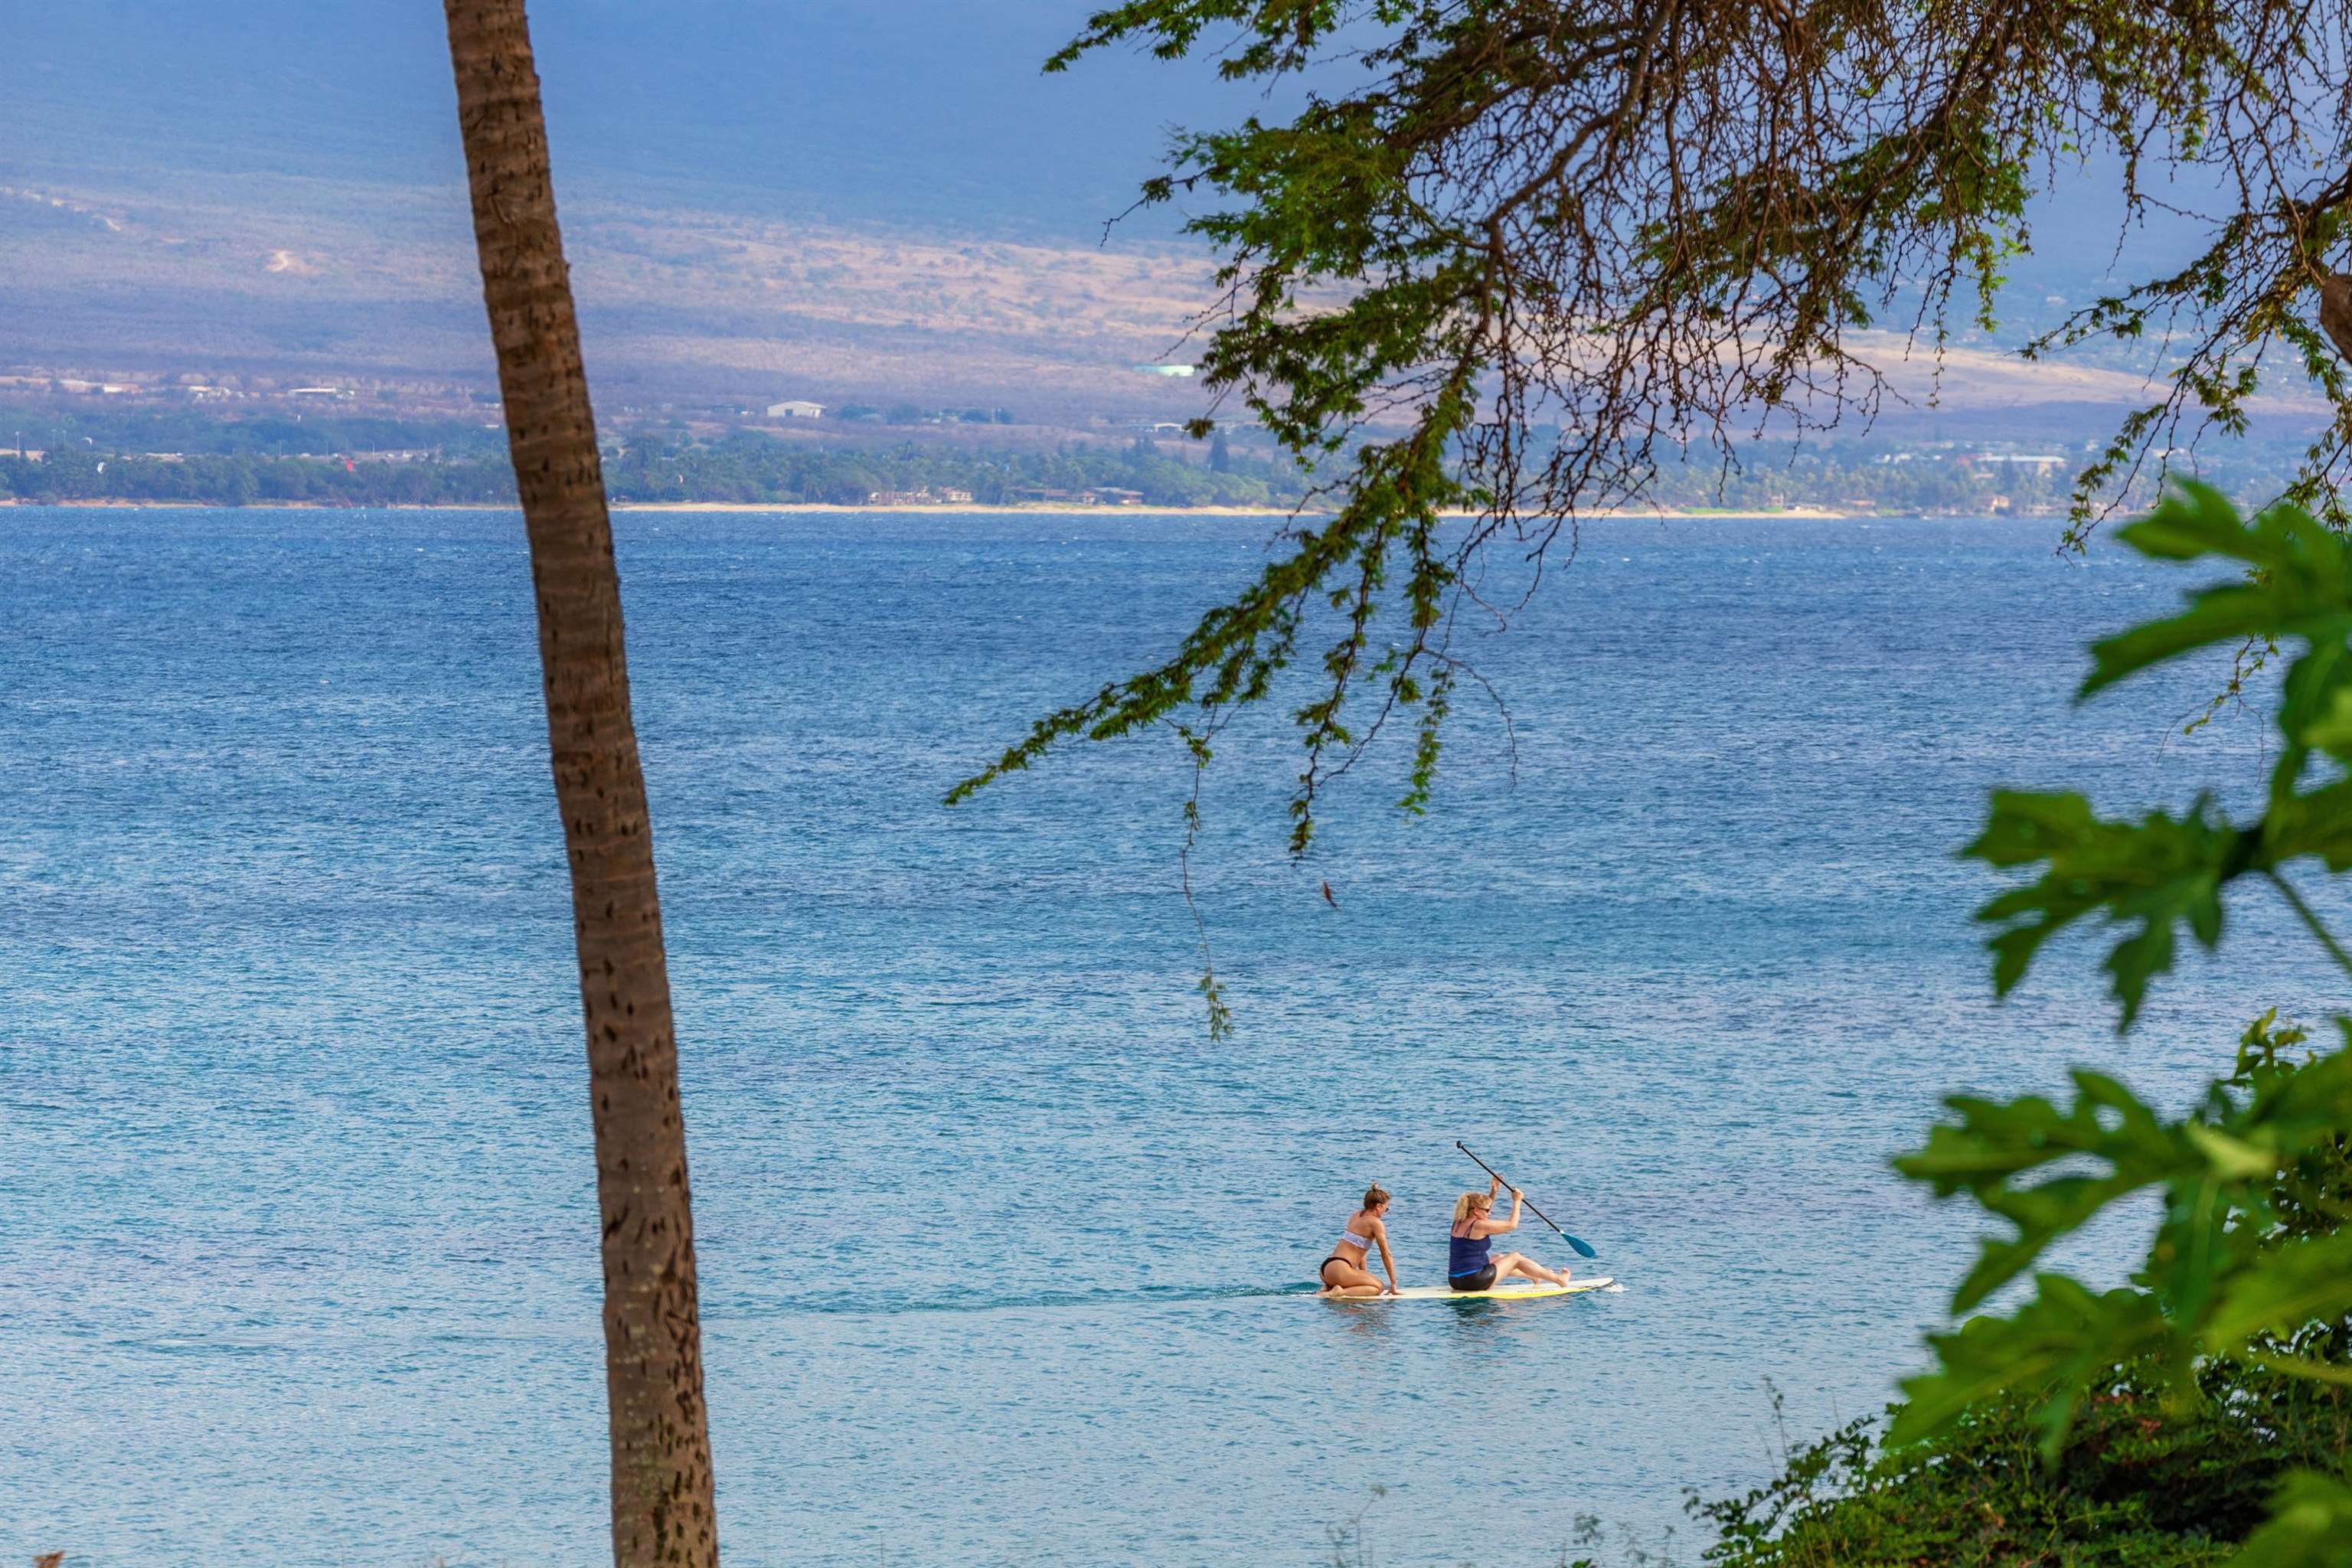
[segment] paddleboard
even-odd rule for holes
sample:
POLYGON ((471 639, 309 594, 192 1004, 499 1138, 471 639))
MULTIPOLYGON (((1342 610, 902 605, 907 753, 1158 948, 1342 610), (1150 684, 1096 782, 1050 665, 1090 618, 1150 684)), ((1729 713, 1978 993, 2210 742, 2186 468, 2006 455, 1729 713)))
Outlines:
POLYGON ((1317 1299, 1349 1303, 1365 1303, 1397 1300, 1531 1300, 1574 1295, 1610 1287, 1614 1282, 1611 1277, 1574 1278, 1565 1286, 1536 1284, 1466 1292, 1454 1290, 1449 1286, 1409 1287, 1394 1295, 1367 1296, 1332 1296, 1318 1294, 1317 1299))

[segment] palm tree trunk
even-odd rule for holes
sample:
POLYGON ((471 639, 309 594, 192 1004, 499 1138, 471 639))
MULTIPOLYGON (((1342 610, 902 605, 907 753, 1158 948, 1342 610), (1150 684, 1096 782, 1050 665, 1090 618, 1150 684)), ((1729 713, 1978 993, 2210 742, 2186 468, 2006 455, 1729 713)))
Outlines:
POLYGON ((571 873, 601 1208, 614 1554, 618 1568, 717 1563, 717 1539, 699 1340, 697 1278, 673 1024, 646 795, 631 715, 617 571, 572 295, 555 213, 542 112, 522 0, 444 0, 481 269, 531 563, 551 751, 571 873))

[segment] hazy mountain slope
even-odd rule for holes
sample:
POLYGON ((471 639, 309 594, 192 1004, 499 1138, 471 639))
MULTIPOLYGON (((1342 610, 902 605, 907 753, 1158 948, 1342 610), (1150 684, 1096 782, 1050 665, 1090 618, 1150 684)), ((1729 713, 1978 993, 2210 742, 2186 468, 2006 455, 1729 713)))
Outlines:
MULTIPOLYGON (((1174 417, 1198 407, 1196 386, 1135 374, 1134 364, 1171 352, 1208 287, 1206 260, 1191 250, 969 240, 772 221, 734 213, 632 207, 583 199, 566 216, 591 369, 604 395, 626 400, 757 401, 786 396, 997 405, 1055 423, 1096 416, 1174 417)), ((0 366, 97 379, 168 372, 204 377, 492 384, 461 195, 247 176, 214 182, 209 197, 175 202, 59 187, 9 187, 0 203, 0 366)))
MULTIPOLYGON (((1045 79, 1037 64, 1080 21, 1092 0, 898 0, 853 7, 791 0, 566 0, 539 6, 536 23, 558 172, 598 384, 621 396, 991 401, 1051 418, 1181 415, 1198 406, 1198 388, 1134 375, 1132 363, 1168 353, 1207 295, 1205 258, 1151 214, 1101 239, 1100 225, 1155 165, 1170 123, 1217 124, 1269 107, 1192 67, 1114 56, 1045 79)), ((72 5, 12 7, 0 76, 0 367, 99 378, 156 371, 488 382, 438 7, 414 0, 79 0, 72 5)), ((2020 258, 2003 308, 2017 325, 2045 323, 2102 289, 2116 266, 2113 180, 2074 174, 2037 211, 2034 255, 2020 258)), ((2019 371, 1965 342, 1941 387, 1946 408, 2006 410, 2050 401, 2109 408, 2142 394, 2120 355, 2068 376, 2019 371)), ((2179 234, 2136 235, 2125 271, 2171 262, 2179 234)), ((1915 361, 1900 379, 1923 397, 1927 378, 1915 361)))

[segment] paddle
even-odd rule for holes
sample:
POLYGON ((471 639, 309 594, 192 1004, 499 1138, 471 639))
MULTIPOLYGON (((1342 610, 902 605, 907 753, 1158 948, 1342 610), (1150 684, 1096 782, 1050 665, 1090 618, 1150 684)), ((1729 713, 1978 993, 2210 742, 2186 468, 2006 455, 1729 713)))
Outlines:
MULTIPOLYGON (((1561 1237, 1578 1254, 1588 1258, 1598 1257, 1596 1250, 1582 1239, 1565 1232, 1530 1202, 1527 1202, 1522 1195, 1519 1201, 1524 1202, 1528 1209, 1561 1237)), ((1507 1189, 1510 1184, 1458 1140, 1455 1146, 1507 1189)))

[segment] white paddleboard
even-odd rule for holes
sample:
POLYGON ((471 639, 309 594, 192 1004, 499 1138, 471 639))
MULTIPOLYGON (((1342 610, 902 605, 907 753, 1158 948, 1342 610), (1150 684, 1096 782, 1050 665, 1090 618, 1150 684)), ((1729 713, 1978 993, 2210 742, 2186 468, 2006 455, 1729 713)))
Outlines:
POLYGON ((1563 1287, 1546 1284, 1516 1285, 1478 1291, 1456 1291, 1449 1286, 1410 1287, 1393 1295, 1336 1296, 1318 1293, 1316 1299, 1346 1303, 1369 1303, 1396 1300, 1531 1300, 1570 1296, 1611 1287, 1613 1282, 1612 1277, 1575 1278, 1563 1287))

